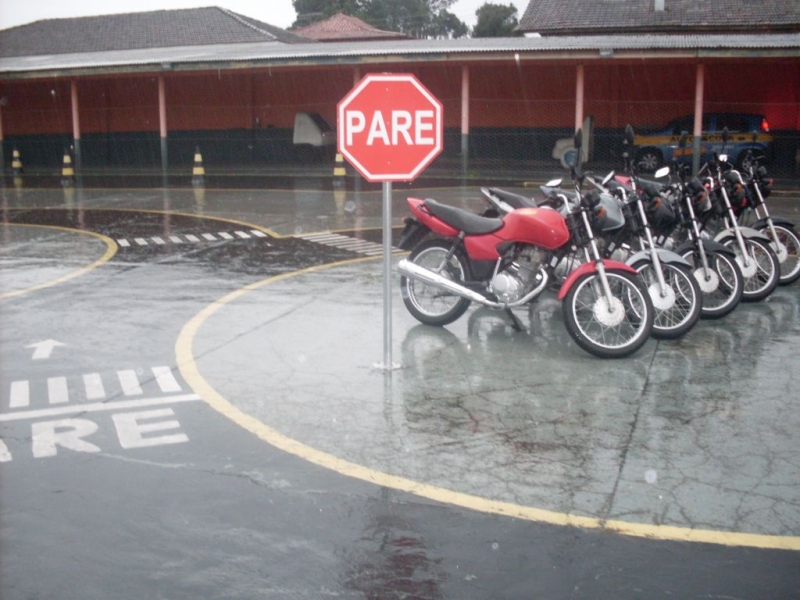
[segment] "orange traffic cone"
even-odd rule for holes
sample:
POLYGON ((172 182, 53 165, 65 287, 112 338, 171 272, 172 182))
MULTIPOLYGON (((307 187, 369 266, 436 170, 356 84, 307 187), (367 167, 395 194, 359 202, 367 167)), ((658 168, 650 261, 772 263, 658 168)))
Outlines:
POLYGON ((63 187, 72 186, 75 180, 75 174, 72 162, 72 158, 68 150, 65 150, 63 158, 62 175, 61 183, 63 187))
POLYGON ((22 175, 23 171, 23 166, 21 160, 20 153, 17 148, 14 148, 12 155, 12 172, 14 176, 22 175))
POLYGON ((341 153, 337 153, 335 156, 335 163, 333 173, 333 183, 334 187, 345 187, 346 170, 343 157, 341 153))
POLYGON ((204 177, 205 173, 204 168, 202 162, 202 156, 200 152, 199 146, 197 146, 194 157, 194 162, 192 182, 194 186, 204 186, 204 177))

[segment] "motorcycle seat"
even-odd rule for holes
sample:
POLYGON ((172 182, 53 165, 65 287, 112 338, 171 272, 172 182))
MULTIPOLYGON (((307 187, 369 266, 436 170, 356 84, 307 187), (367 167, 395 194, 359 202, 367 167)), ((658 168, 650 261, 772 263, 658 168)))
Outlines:
POLYGON ((622 190, 629 195, 634 193, 634 189, 631 187, 620 182, 614 180, 610 180, 607 184, 607 186, 610 191, 622 190))
POLYGON ((639 181, 639 187, 648 198, 652 199, 658 197, 663 189, 662 185, 654 182, 644 181, 639 181))
POLYGON ((484 217, 470 212, 464 209, 443 204, 433 199, 427 198, 424 202, 425 205, 432 214, 453 227, 469 235, 479 235, 491 233, 500 229, 503 225, 503 220, 499 218, 484 217))
POLYGON ((534 199, 498 188, 489 188, 489 192, 515 209, 533 207, 537 207, 537 203, 534 199))

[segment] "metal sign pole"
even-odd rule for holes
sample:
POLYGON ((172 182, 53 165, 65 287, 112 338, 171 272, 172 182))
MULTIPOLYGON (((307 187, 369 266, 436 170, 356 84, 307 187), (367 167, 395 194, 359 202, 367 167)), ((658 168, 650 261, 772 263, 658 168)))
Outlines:
POLYGON ((380 367, 386 370, 392 370, 400 365, 393 365, 392 356, 392 243, 391 236, 392 214, 392 182, 383 182, 382 186, 383 190, 383 317, 383 363, 380 367))

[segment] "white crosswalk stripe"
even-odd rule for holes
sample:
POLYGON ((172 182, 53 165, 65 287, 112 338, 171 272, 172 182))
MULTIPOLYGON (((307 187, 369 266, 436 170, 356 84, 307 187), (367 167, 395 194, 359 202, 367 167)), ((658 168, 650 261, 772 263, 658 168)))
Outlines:
POLYGON ((143 392, 139 384, 139 381, 136 372, 132 370, 126 370, 122 371, 118 371, 117 375, 124 394, 127 396, 136 395, 141 395, 143 392))
POLYGON ((11 410, 28 409, 33 405, 43 409, 48 406, 77 405, 81 403, 109 400, 115 401, 121 396, 128 397, 141 397, 146 394, 152 397, 175 394, 183 392, 183 388, 176 378, 172 367, 160 365, 144 369, 126 369, 107 373, 93 372, 79 375, 46 377, 42 380, 17 380, 10 383, 7 398, 0 397, 0 417, 6 408, 11 410))
POLYGON ((221 239, 227 241, 239 239, 245 239, 249 240, 255 238, 263 239, 271 237, 266 233, 257 229, 252 229, 247 231, 241 230, 230 232, 218 232, 212 233, 208 232, 195 234, 183 234, 179 235, 175 234, 166 236, 151 236, 150 238, 138 237, 130 239, 122 238, 116 239, 117 243, 120 248, 128 248, 154 245, 161 246, 168 244, 167 240, 173 244, 196 243, 200 243, 204 241, 213 242, 217 242, 221 239))
POLYGON ((101 378, 98 373, 83 374, 83 378, 86 395, 86 400, 95 400, 105 398, 105 389, 101 378))
POLYGON ((343 249, 366 255, 373 256, 379 255, 383 253, 383 248, 382 244, 335 233, 325 232, 315 233, 298 235, 295 237, 308 241, 331 247, 343 249))
POLYGON ((29 381, 15 381, 11 383, 9 406, 11 409, 27 407, 30 403, 30 390, 29 381))

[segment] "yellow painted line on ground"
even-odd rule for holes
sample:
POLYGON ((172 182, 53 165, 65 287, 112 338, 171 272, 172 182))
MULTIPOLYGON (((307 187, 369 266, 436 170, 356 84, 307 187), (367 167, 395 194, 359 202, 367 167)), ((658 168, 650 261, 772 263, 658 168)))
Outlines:
POLYGON ((493 500, 451 490, 392 475, 353 463, 316 449, 283 434, 237 408, 214 389, 199 372, 193 352, 193 342, 200 328, 210 317, 230 303, 250 292, 289 278, 331 268, 376 259, 362 258, 318 266, 280 275, 248 285, 225 296, 204 308, 184 326, 178 337, 175 348, 177 364, 182 376, 197 394, 214 409, 232 421, 278 449, 335 472, 380 486, 388 487, 439 502, 477 511, 548 524, 606 531, 623 535, 659 540, 707 543, 723 545, 800 551, 800 537, 755 534, 698 529, 601 519, 575 515, 493 500))
POLYGON ((110 260, 117 252, 117 244, 110 238, 104 235, 94 232, 57 226, 9 223, 4 226, 19 227, 32 227, 52 229, 66 232, 84 234, 93 236, 101 240, 106 244, 107 248, 104 254, 98 259, 92 263, 84 267, 58 278, 19 290, 0 294, 0 300, 25 294, 57 285, 85 274, 110 260))

